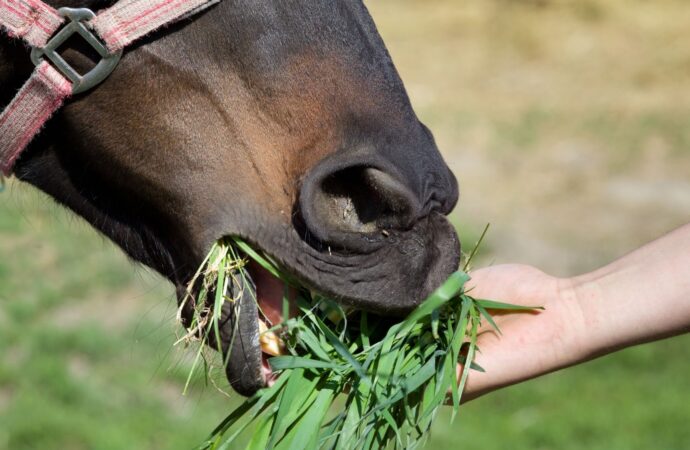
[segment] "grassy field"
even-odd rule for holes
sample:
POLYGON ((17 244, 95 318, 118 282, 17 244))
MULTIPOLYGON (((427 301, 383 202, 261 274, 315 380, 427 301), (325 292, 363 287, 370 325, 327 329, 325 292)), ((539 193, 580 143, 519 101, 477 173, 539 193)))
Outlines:
MULTIPOLYGON (((685 222, 690 218, 690 51, 690 10, 682 0, 647 2, 615 0, 378 0, 368 2, 422 119, 430 126, 462 186, 461 204, 452 217, 469 243, 486 222, 494 224, 481 260, 485 263, 514 261, 534 264, 555 274, 570 275, 592 269, 685 222)), ((173 289, 143 268, 133 266, 121 253, 81 222, 29 188, 12 182, 0 202, 0 449, 188 449, 201 440, 235 403, 199 381, 185 397, 181 395, 190 360, 181 350, 172 348, 176 333, 173 289)), ((635 348, 493 394, 465 405, 456 423, 439 418, 429 449, 690 449, 690 384, 689 335, 635 348)))

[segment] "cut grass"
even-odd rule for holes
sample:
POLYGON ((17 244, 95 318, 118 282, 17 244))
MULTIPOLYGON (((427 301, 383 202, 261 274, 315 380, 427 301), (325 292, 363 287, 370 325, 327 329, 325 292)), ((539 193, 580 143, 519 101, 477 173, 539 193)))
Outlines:
MULTIPOLYGON (((360 311, 346 313, 335 301, 300 290, 297 299, 299 314, 269 330, 280 333, 288 354, 269 359, 272 370, 279 375, 274 384, 248 399, 227 417, 199 448, 220 450, 234 448, 243 432, 251 426, 255 427, 248 449, 374 449, 385 448, 408 449, 418 448, 426 441, 433 421, 444 404, 451 404, 454 417, 458 410, 469 370, 464 370, 458 380, 457 364, 483 370, 472 363, 477 347, 477 334, 482 317, 496 327, 487 310, 530 309, 471 297, 465 293, 465 285, 470 278, 464 270, 453 275, 406 318, 398 323, 360 311)), ((217 242, 190 286, 187 302, 202 279, 199 300, 195 302, 195 314, 185 339, 196 338, 202 343, 197 352, 197 361, 202 359, 203 344, 214 341, 209 335, 219 336, 217 311, 223 304, 228 281, 231 275, 244 272, 245 260, 240 258, 236 246, 275 276, 294 287, 299 287, 271 261, 238 239, 217 242), (216 290, 212 300, 208 298, 213 286, 216 290)), ((288 311, 288 298, 284 297, 284 310, 288 311)))
MULTIPOLYGON (((236 276, 244 276, 244 269, 245 260, 238 255, 232 243, 221 240, 215 244, 190 282, 185 297, 181 300, 177 316, 178 322, 182 322, 183 311, 187 308, 191 308, 192 312, 190 323, 186 327, 186 334, 177 340, 176 344, 184 343, 185 347, 198 340, 199 344, 185 386, 183 394, 187 393, 191 380, 201 362, 204 366, 207 374, 212 369, 214 358, 204 355, 208 345, 215 345, 217 350, 222 354, 219 323, 223 307, 226 301, 238 305, 235 298, 228 298, 226 294, 230 283, 237 283, 236 276)), ((240 312, 235 310, 237 316, 240 312)))

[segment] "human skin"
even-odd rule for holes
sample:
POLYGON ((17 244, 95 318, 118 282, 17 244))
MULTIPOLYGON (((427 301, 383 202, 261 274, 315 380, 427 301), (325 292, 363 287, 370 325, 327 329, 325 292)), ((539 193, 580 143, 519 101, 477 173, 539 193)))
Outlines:
POLYGON ((471 273, 470 294, 476 298, 486 298, 520 305, 543 306, 543 311, 498 314, 494 319, 503 333, 498 334, 488 326, 483 327, 478 342, 480 350, 475 360, 486 372, 470 371, 463 399, 467 401, 498 389, 593 359, 624 348, 690 332, 690 223, 606 266, 589 273, 571 278, 559 278, 548 275, 533 267, 522 265, 502 265, 481 269, 471 273))

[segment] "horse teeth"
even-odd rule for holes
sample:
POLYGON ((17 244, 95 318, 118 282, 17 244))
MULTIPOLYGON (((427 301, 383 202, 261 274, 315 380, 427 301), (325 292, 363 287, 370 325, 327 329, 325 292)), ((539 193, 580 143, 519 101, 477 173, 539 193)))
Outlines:
POLYGON ((274 356, 279 356, 283 354, 284 344, 282 340, 272 331, 268 331, 267 325, 261 320, 259 320, 259 333, 260 331, 259 339, 261 348, 263 352, 269 355, 274 356))

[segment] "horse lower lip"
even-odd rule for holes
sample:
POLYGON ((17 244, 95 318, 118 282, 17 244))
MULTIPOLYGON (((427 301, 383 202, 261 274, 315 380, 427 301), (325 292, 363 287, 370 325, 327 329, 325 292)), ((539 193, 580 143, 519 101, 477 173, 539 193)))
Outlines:
POLYGON ((227 353, 227 363, 225 368, 228 381, 236 392, 245 396, 250 396, 260 389, 266 386, 267 380, 264 374, 262 353, 259 340, 259 325, 257 319, 259 312, 255 294, 256 288, 252 277, 250 273, 245 277, 237 278, 237 282, 232 282, 233 290, 227 293, 228 297, 236 300, 232 302, 228 302, 223 306, 229 310, 223 314, 230 314, 229 319, 225 322, 221 331, 224 341, 224 349, 227 353))

